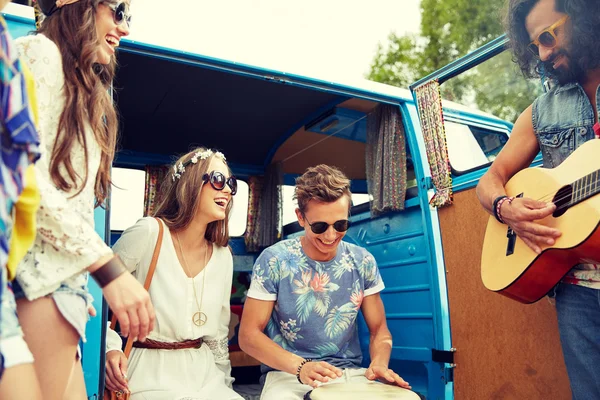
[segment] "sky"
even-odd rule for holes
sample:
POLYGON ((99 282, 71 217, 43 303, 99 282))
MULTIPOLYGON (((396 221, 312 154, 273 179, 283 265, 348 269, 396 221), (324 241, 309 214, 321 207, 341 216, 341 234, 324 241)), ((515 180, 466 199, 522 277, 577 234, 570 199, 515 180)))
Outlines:
POLYGON ((132 0, 133 22, 130 39, 142 41, 285 72, 338 81, 345 81, 363 78, 368 71, 379 42, 386 43, 389 32, 404 33, 418 33, 420 24, 419 0, 293 0, 168 0, 132 0))

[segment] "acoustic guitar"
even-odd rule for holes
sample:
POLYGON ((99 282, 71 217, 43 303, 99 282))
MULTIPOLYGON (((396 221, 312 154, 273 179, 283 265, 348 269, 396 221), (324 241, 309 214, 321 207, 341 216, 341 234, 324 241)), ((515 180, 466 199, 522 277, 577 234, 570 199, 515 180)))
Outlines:
POLYGON ((508 196, 523 197, 554 202, 557 207, 553 214, 536 222, 559 230, 562 234, 552 246, 541 246, 542 250, 541 254, 537 254, 526 245, 507 225, 499 223, 492 215, 488 222, 483 247, 481 267, 482 280, 486 288, 523 303, 533 303, 549 292, 569 271, 572 267, 580 263, 600 263, 600 236, 598 227, 600 222, 600 184, 600 140, 594 139, 585 143, 578 148, 562 163, 554 169, 540 168, 530 168, 520 171, 510 179, 505 188, 508 196))

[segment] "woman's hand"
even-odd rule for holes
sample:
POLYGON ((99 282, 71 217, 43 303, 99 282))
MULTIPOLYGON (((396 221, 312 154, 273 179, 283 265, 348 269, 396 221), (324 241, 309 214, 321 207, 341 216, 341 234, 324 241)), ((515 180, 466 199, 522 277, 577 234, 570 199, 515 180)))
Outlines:
POLYGON ((319 362, 308 362, 303 365, 300 371, 300 380, 305 384, 314 387, 319 387, 319 382, 324 383, 342 376, 342 370, 326 362, 321 361, 319 362))
POLYGON ((106 361, 105 365, 106 367, 105 384, 107 388, 113 391, 121 391, 128 392, 127 369, 128 362, 123 352, 119 350, 113 350, 106 353, 106 361))
POLYGON ((153 328, 155 319, 155 312, 150 300, 149 294, 139 282, 129 273, 123 273, 103 288, 103 294, 111 309, 116 316, 120 324, 121 332, 122 336, 130 336, 135 340, 144 341, 153 328))

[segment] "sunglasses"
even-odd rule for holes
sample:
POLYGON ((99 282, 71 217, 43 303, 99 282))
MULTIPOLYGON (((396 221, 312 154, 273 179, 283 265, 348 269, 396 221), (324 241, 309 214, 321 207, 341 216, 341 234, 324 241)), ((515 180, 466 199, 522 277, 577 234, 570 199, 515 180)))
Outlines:
POLYGON ((310 227, 312 232, 316 234, 322 234, 328 230, 329 226, 333 226, 336 231, 341 233, 347 231, 349 227, 349 220, 346 219, 337 221, 332 224, 329 224, 325 222, 315 222, 311 224, 308 220, 304 214, 303 216, 310 227))
POLYGON ((543 31, 538 35, 536 39, 531 42, 528 46, 528 48, 535 56, 539 58, 539 46, 541 45, 546 48, 551 49, 555 48, 557 44, 557 40, 556 31, 559 27, 563 26, 570 17, 566 14, 565 16, 543 31))
POLYGON ((215 171, 211 172, 203 175, 203 179, 204 183, 209 182, 213 188, 213 189, 221 191, 225 188, 225 185, 229 186, 232 196, 237 193, 237 179, 233 176, 226 178, 221 172, 215 171))
POLYGON ((125 1, 117 3, 109 2, 102 2, 106 5, 113 11, 113 18, 116 25, 120 25, 125 21, 129 27, 131 24, 132 15, 129 11, 129 5, 125 1))

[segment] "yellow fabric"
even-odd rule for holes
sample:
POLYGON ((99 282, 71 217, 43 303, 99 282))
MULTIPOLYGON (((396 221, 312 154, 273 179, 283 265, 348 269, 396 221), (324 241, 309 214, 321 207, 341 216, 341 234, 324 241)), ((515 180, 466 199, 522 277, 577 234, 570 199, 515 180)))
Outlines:
POLYGON ((24 176, 24 187, 18 201, 14 206, 14 224, 11 236, 7 266, 8 270, 8 280, 14 279, 16 268, 18 264, 30 248, 36 236, 36 215, 40 201, 40 196, 35 176, 34 166, 30 165, 27 169, 24 176))
MULTIPOLYGON (((23 190, 13 210, 14 222, 10 240, 7 267, 9 281, 14 279, 17 266, 32 245, 36 235, 36 216, 40 201, 40 195, 37 184, 34 169, 34 165, 30 165, 25 172, 24 177, 24 185, 23 190)), ((38 127, 38 115, 37 100, 35 90, 35 83, 31 72, 25 63, 21 63, 22 73, 25 79, 27 93, 30 105, 30 109, 33 115, 34 122, 38 127)))

